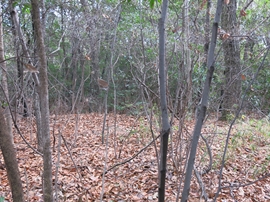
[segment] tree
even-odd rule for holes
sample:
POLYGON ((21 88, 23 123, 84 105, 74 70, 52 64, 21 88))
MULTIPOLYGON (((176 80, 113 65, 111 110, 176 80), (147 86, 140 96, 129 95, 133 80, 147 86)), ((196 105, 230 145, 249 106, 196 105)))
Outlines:
POLYGON ((223 0, 219 0, 217 4, 215 19, 213 23, 212 30, 212 36, 208 54, 207 63, 207 76, 204 85, 202 97, 201 102, 198 107, 198 109, 196 117, 196 121, 193 133, 193 137, 191 143, 191 147, 185 176, 184 189, 183 187, 181 202, 185 202, 189 199, 188 198, 190 187, 192 173, 193 171, 196 154, 199 139, 201 132, 202 127, 206 112, 208 101, 210 90, 211 83, 214 71, 215 56, 214 53, 215 50, 218 31, 218 27, 222 10, 223 0))
POLYGON ((4 110, 0 109, 0 146, 4 159, 7 170, 8 178, 10 185, 11 188, 13 201, 20 202, 24 202, 23 190, 17 161, 16 156, 16 152, 13 143, 12 137, 8 128, 6 121, 4 117, 3 111, 4 110))
POLYGON ((221 92, 222 98, 222 102, 221 106, 222 114, 221 118, 226 119, 228 114, 234 113, 238 106, 238 103, 241 97, 241 75, 238 74, 241 72, 240 54, 239 39, 237 19, 236 11, 237 7, 237 0, 230 0, 229 3, 224 5, 222 13, 221 22, 221 29, 225 32, 221 36, 223 40, 222 46, 223 50, 224 58, 224 83, 223 88, 221 92))
POLYGON ((188 106, 189 108, 192 103, 192 72, 191 55, 191 51, 189 47, 190 39, 190 26, 189 11, 190 7, 189 0, 185 0, 184 2, 183 9, 183 13, 182 11, 183 17, 182 25, 183 31, 183 58, 185 69, 185 74, 187 85, 187 91, 186 93, 188 106))
POLYGON ((40 10, 39 1, 37 0, 31 0, 32 10, 33 14, 33 24, 34 24, 37 43, 37 49, 39 50, 38 54, 39 62, 39 78, 40 82, 38 88, 39 95, 40 101, 41 116, 42 126, 42 136, 44 137, 43 160, 43 186, 44 202, 53 202, 52 175, 52 163, 51 150, 50 137, 49 114, 49 100, 48 87, 47 64, 47 59, 46 55, 45 48, 43 33, 43 29, 40 18, 40 13, 39 8, 40 10))
MULTIPOLYGON (((20 202, 24 202, 22 184, 19 171, 14 144, 12 132, 12 120, 10 111, 7 106, 6 119, 4 116, 4 110, 0 108, 0 147, 4 158, 5 164, 7 168, 8 179, 11 187, 13 201, 20 202)), ((6 72, 7 70, 4 55, 3 29, 2 24, 2 12, 0 18, 0 63, 1 67, 0 71, 2 71, 2 85, 1 87, 5 95, 6 99, 5 99, 9 106, 9 97, 7 81, 7 76, 6 72)))
POLYGON ((162 7, 161 16, 159 20, 159 67, 160 101, 160 105, 162 125, 161 134, 160 154, 159 175, 159 180, 158 197, 158 201, 161 202, 165 201, 165 181, 166 175, 167 157, 168 145, 168 141, 170 130, 170 125, 168 117, 167 101, 165 100, 167 99, 166 92, 167 92, 166 88, 167 80, 165 62, 165 54, 166 56, 165 47, 165 26, 167 14, 168 4, 168 0, 163 0, 162 7))
MULTIPOLYGON (((6 98, 2 99, 6 101, 3 103, 1 103, 5 106, 10 105, 9 93, 8 86, 7 75, 7 71, 6 64, 4 56, 4 51, 3 28, 2 16, 2 12, 0 12, 0 51, 0 70, 2 78, 1 77, 1 82, 3 90, 5 97, 6 98)), ((13 140, 12 125, 12 118, 10 110, 9 106, 8 108, 7 106, 5 111, 7 126, 8 132, 11 136, 12 143, 14 144, 13 140)))

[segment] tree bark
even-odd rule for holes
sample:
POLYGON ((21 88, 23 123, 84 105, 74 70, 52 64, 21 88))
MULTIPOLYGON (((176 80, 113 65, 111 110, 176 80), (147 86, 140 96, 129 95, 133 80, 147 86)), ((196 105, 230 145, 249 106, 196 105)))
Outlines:
POLYGON ((163 0, 162 6, 161 17, 159 20, 159 80, 160 96, 161 110, 162 118, 161 116, 162 124, 160 150, 160 156, 159 177, 158 200, 160 202, 164 202, 165 200, 165 183, 166 173, 167 157, 168 143, 168 139, 170 131, 170 125, 168 115, 166 93, 167 92, 166 87, 167 80, 165 64, 165 25, 167 14, 168 4, 168 0, 163 0))
POLYGON ((45 202, 53 202, 52 176, 52 166, 51 147, 50 138, 49 115, 49 110, 48 87, 47 64, 47 59, 45 49, 43 34, 43 30, 40 18, 39 5, 39 0, 31 0, 33 21, 37 38, 37 44, 40 68, 39 69, 39 76, 40 82, 39 89, 40 107, 41 111, 42 131, 42 136, 44 137, 43 160, 43 196, 45 202))
POLYGON ((193 132, 193 136, 191 146, 185 177, 184 188, 183 187, 181 202, 186 202, 188 199, 189 193, 192 174, 195 162, 197 147, 202 127, 206 112, 209 94, 210 90, 211 82, 213 76, 214 70, 214 60, 215 56, 214 53, 216 45, 217 36, 218 30, 218 25, 220 20, 220 16, 222 12, 222 10, 223 0, 218 0, 215 19, 213 24, 212 31, 212 36, 208 54, 207 63, 207 67, 208 69, 203 91, 201 102, 198 107, 198 112, 197 114, 195 127, 193 132))
MULTIPOLYGON (((1 65, 0 71, 2 71, 2 85, 3 89, 6 99, 7 104, 9 105, 9 94, 7 78, 7 71, 6 64, 4 56, 4 48, 3 33, 2 16, 2 12, 0 12, 0 67, 1 65)), ((5 111, 5 119, 7 123, 8 134, 12 135, 11 136, 12 144, 14 144, 12 129, 12 118, 11 113, 8 107, 7 107, 5 111)))
POLYGON ((183 58, 185 70, 185 77, 187 80, 187 88, 186 92, 188 107, 190 107, 192 103, 192 75, 191 56, 191 52, 189 48, 190 26, 189 13, 190 4, 189 3, 190 0, 184 0, 183 13, 183 21, 182 25, 183 35, 183 58))
POLYGON ((2 109, 0 109, 0 146, 4 159, 6 167, 8 178, 12 193, 12 197, 14 202, 24 202, 23 193, 22 183, 21 180, 17 161, 16 157, 16 153, 13 144, 10 132, 7 125, 2 109))
MULTIPOLYGON (((241 77, 239 74, 241 70, 240 59, 240 55, 239 38, 230 37, 227 39, 223 39, 224 41, 222 45, 224 56, 224 63, 225 67, 224 72, 224 85, 222 91, 222 100, 221 111, 222 113, 221 118, 226 120, 229 114, 234 114, 236 109, 238 108, 238 103, 241 97, 241 77)), ((230 0, 229 4, 224 6, 222 14, 221 23, 221 28, 227 33, 231 35, 237 35, 237 20, 236 11, 237 7, 236 4, 236 0, 230 0)))

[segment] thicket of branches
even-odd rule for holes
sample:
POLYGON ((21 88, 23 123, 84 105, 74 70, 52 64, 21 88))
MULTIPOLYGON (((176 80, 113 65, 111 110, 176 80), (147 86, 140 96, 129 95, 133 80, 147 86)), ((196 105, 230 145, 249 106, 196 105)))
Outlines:
MULTIPOLYGON (((153 107, 159 107, 158 74, 158 24, 160 5, 156 5, 151 9, 148 2, 136 2, 122 3, 115 1, 94 2, 86 1, 57 2, 46 2, 44 6, 43 21, 45 25, 45 40, 48 59, 50 106, 51 113, 60 109, 64 113, 79 110, 83 112, 103 112, 103 99, 105 95, 98 84, 98 79, 102 79, 109 83, 108 101, 109 111, 112 111, 115 103, 117 112, 133 114, 140 113, 145 103, 152 103, 153 107)), ((166 62, 168 79, 167 92, 170 113, 182 114, 187 108, 189 112, 193 112, 201 97, 203 83, 206 73, 206 62, 212 22, 215 10, 214 2, 203 1, 186 3, 175 1, 169 3, 168 18, 166 24, 166 62)), ((241 81, 241 90, 245 88, 254 75, 269 40, 268 11, 269 4, 265 1, 251 1, 251 5, 244 2, 238 2, 236 10, 236 18, 233 29, 221 25, 217 43, 216 60, 216 67, 209 105, 212 112, 217 111, 224 102, 224 91, 230 88, 235 80, 241 81), (222 46, 230 39, 236 40, 239 45, 239 58, 237 70, 233 76, 226 74, 226 55, 222 46)), ((2 1, 2 8, 6 53, 5 58, 7 62, 11 103, 15 106, 15 100, 19 97, 24 97, 29 101, 33 100, 33 92, 31 87, 33 80, 29 74, 23 73, 24 80, 23 84, 18 83, 18 69, 17 62, 28 63, 29 58, 21 51, 14 49, 14 39, 12 33, 12 26, 8 9, 8 2, 2 1), (18 93, 20 85, 25 85, 22 93, 18 93)), ((249 96, 245 105, 246 111, 269 113, 269 71, 264 67, 249 92, 249 96)), ((32 22, 28 20, 31 16, 31 7, 29 3, 14 1, 18 12, 24 39, 31 54, 36 53, 35 40, 32 22)), ((238 106, 231 106, 230 112, 238 106)))

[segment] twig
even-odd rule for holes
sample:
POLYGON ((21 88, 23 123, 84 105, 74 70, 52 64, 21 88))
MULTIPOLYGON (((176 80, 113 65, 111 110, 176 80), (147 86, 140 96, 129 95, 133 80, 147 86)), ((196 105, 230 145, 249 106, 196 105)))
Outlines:
POLYGON ((58 139, 57 154, 57 160, 55 166, 55 198, 56 196, 55 201, 58 202, 58 183, 57 185, 58 181, 58 175, 60 160, 60 156, 61 152, 60 154, 61 140, 61 132, 59 129, 58 134, 58 139))
POLYGON ((58 43, 58 45, 57 49, 48 54, 50 56, 57 52, 61 49, 60 46, 61 48, 61 43, 63 38, 65 35, 66 30, 65 29, 58 43))
POLYGON ((27 194, 26 198, 27 196, 27 201, 29 201, 29 184, 28 179, 27 172, 24 166, 24 171, 26 186, 26 196, 27 194))
POLYGON ((105 174, 116 167, 117 167, 126 163, 127 163, 132 160, 145 150, 147 148, 157 139, 160 137, 160 133, 156 138, 152 140, 149 144, 142 148, 140 151, 135 154, 130 158, 126 160, 116 164, 111 167, 107 170, 106 170, 105 174))
MULTIPOLYGON (((4 60, 1 60, 0 63, 3 63, 10 60, 16 59, 18 57, 11 57, 4 60)), ((0 66, 2 70, 6 72, 6 70, 3 70, 5 69, 1 66, 0 66)))
POLYGON ((246 10, 253 1, 254 0, 250 0, 250 3, 249 1, 245 7, 243 7, 243 10, 246 10))
POLYGON ((201 178, 201 174, 194 166, 194 172, 196 177, 201 189, 201 194, 204 198, 206 202, 208 200, 208 196, 206 191, 205 188, 204 184, 201 178))
POLYGON ((12 119, 15 127, 17 131, 23 140, 27 145, 29 148, 30 148, 36 153, 43 157, 43 154, 30 145, 30 144, 22 134, 18 126, 17 125, 13 115, 12 114, 12 119))
POLYGON ((70 149, 69 149, 66 141, 63 135, 61 134, 60 134, 68 151, 69 154, 75 168, 77 173, 78 173, 80 180, 82 180, 81 175, 78 169, 78 167, 75 162, 72 156, 70 149))
MULTIPOLYGON (((146 88, 145 92, 147 96, 148 102, 146 100, 146 96, 143 96, 144 102, 142 103, 149 103, 150 105, 149 107, 151 108, 150 115, 149 115, 147 107, 145 104, 143 104, 145 112, 145 113, 147 116, 148 120, 151 133, 153 141, 155 138, 155 136, 153 130, 153 111, 152 102, 151 100, 148 92, 146 88)), ((155 140, 154 142, 154 147, 157 159, 158 171, 159 169, 159 156, 157 146, 155 140)), ((145 94, 143 93, 142 93, 143 95, 145 94)))
MULTIPOLYGON (((29 148, 30 148, 36 153, 43 157, 43 154, 30 145, 30 144, 25 138, 22 134, 19 128, 16 123, 14 116, 11 112, 12 111, 11 109, 9 100, 7 98, 5 92, 4 95, 6 99, 6 100, 8 103, 8 107, 10 111, 11 117, 14 124, 14 126, 19 134, 23 140, 27 145, 29 148)), ((4 93, 4 90, 1 84, 0 86, 1 88, 4 93)))
POLYGON ((131 73, 136 80, 148 90, 154 95, 155 95, 156 98, 159 98, 159 95, 158 95, 146 85, 146 84, 133 74, 132 70, 131 73))
POLYGON ((242 184, 236 184, 227 186, 223 186, 219 189, 233 188, 234 187, 238 188, 240 187, 244 187, 257 183, 257 182, 265 179, 269 177, 270 177, 270 173, 269 173, 267 174, 266 174, 256 180, 253 181, 248 183, 242 184))
MULTIPOLYGON (((104 168, 102 176, 102 189, 100 197, 100 201, 102 202, 102 201, 104 194, 105 180, 105 176, 107 167, 108 155, 108 142, 109 130, 107 130, 106 145, 105 153, 105 157, 104 168)), ((108 124, 107 122, 107 126, 108 128, 108 124)))
MULTIPOLYGON (((233 199, 233 200, 237 202, 235 199, 233 191, 232 192, 233 188, 232 190, 233 187, 229 186, 230 191, 230 195, 233 199)), ((233 183, 229 182, 225 182, 223 183, 227 183, 231 185, 233 183)))
POLYGON ((208 142, 205 137, 204 138, 202 134, 201 133, 201 138, 202 138, 206 145, 209 156, 209 163, 206 169, 203 170, 200 174, 202 175, 209 172, 212 168, 212 154, 211 149, 208 143, 208 142))
POLYGON ((155 140, 155 136, 153 130, 152 119, 153 113, 151 109, 151 115, 150 128, 151 134, 153 139, 154 147, 157 159, 158 171, 159 169, 159 156, 157 146, 155 140))

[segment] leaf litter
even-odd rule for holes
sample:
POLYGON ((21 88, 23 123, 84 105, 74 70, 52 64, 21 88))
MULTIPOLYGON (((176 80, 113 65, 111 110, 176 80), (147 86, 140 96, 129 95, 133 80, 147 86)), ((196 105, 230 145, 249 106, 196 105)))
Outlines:
MULTIPOLYGON (((90 114, 51 116, 51 131, 53 150, 52 156, 53 160, 53 185, 57 193, 58 201, 100 201, 102 190, 102 180, 104 175, 104 192, 102 201, 116 201, 120 202, 131 201, 158 201, 158 169, 155 149, 153 144, 148 147, 140 154, 125 164, 120 165, 105 173, 106 170, 114 165, 132 157, 152 140, 152 136, 147 119, 124 115, 117 115, 116 119, 112 114, 107 115, 105 135, 108 139, 107 146, 101 142, 103 115, 95 113, 90 114), (65 141, 61 141, 60 150, 58 148, 60 133, 65 141), (60 161, 56 159, 60 151, 60 161), (58 169, 56 180, 56 165, 58 169), (113 127, 116 120, 116 129, 113 127)), ((236 142, 236 137, 241 129, 235 128, 232 134, 231 141, 222 177, 222 189, 217 201, 270 201, 270 179, 263 177, 269 174, 270 150, 270 137, 263 142, 250 139, 241 139, 240 135, 236 142), (263 178, 254 183, 252 182, 261 177, 263 178), (248 183, 252 183, 248 186, 242 186, 248 183), (252 145, 256 143, 255 150, 252 145)), ((14 135, 18 162, 25 193, 25 200, 30 201, 42 201, 42 170, 43 166, 42 157, 36 154, 29 148, 25 144, 17 133, 14 135)), ((202 181, 206 189, 209 202, 213 199, 218 186, 220 162, 226 136, 226 130, 228 125, 224 122, 216 122, 209 120, 213 127, 206 123, 202 133, 209 140, 213 158, 212 169, 207 173, 201 176, 202 181)), ((175 201, 176 199, 183 167, 180 160, 176 166, 172 156, 177 156, 180 145, 175 144, 169 152, 168 159, 166 189, 166 201, 175 201)), ((4 197, 6 201, 12 201, 2 154, 0 154, 0 196, 4 197)), ((31 145, 36 146, 34 134, 36 128, 31 118, 27 118, 18 123, 20 129, 31 145)), ((197 169, 201 170, 207 163, 208 159, 205 146, 201 140, 196 159, 197 169)), ((201 187, 194 176, 191 185, 189 201, 204 201, 201 195, 201 187)), ((186 140, 191 137, 194 121, 187 121, 185 125, 187 135, 186 140)), ((174 143, 179 136, 175 130, 170 141, 174 143)), ((157 137, 159 131, 158 126, 154 130, 157 137)), ((156 144, 159 148, 159 138, 156 144)))

